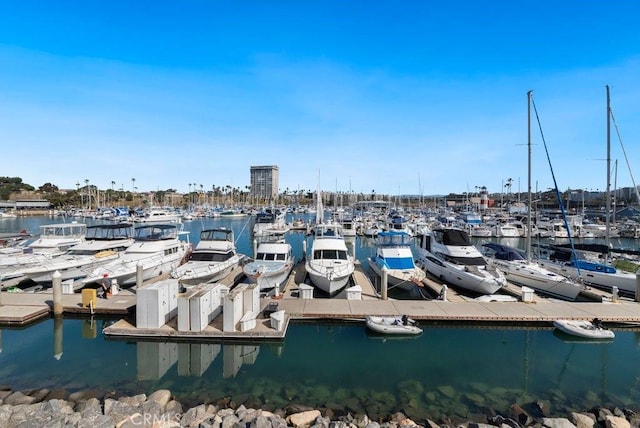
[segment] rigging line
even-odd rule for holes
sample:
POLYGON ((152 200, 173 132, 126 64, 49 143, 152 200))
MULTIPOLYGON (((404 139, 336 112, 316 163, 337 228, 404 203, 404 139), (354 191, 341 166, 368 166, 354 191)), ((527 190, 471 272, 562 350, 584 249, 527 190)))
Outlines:
POLYGON ((578 260, 576 252, 571 234, 571 230, 568 223, 564 206, 558 187, 547 146, 544 136, 535 102, 532 95, 531 100, 538 125, 550 169, 555 188, 557 198, 561 211, 571 248, 572 255, 577 272, 579 277, 581 277, 580 269, 578 264, 578 260))
POLYGON ((624 145, 623 144, 619 130, 612 110, 610 109, 611 118, 613 121, 615 130, 622 149, 629 172, 633 185, 636 195, 638 204, 640 205, 640 194, 636 185, 635 181, 629 162, 624 145))

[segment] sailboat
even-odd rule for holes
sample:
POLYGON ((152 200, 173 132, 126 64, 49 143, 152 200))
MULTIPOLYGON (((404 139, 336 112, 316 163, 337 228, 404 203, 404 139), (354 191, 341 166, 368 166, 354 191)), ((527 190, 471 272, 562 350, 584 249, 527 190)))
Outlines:
POLYGON ((306 270, 313 285, 325 293, 332 296, 343 290, 348 283, 351 276, 355 269, 355 262, 353 256, 348 253, 342 225, 332 221, 324 222, 321 195, 318 190, 317 197, 316 226, 313 231, 314 236, 310 253, 307 255, 305 264, 306 270))
MULTIPOLYGON (((549 260, 539 259, 539 264, 544 267, 555 272, 571 278, 578 278, 584 283, 596 287, 611 290, 615 287, 622 293, 634 296, 636 291, 637 283, 636 274, 619 270, 609 263, 606 253, 604 261, 597 255, 584 251, 577 251, 571 240, 571 249, 552 246, 549 260)), ((611 113, 609 87, 607 84, 606 88, 607 104, 607 178, 606 201, 606 247, 610 247, 610 223, 611 203, 610 180, 610 125, 611 113)))
POLYGON ((492 243, 483 244, 483 253, 490 264, 503 272, 507 280, 518 285, 529 287, 541 293, 572 301, 576 299, 583 287, 579 284, 532 261, 531 256, 531 235, 532 231, 531 218, 532 197, 531 190, 531 101, 532 91, 528 91, 527 95, 528 101, 528 202, 526 236, 526 252, 524 253, 509 246, 492 243))

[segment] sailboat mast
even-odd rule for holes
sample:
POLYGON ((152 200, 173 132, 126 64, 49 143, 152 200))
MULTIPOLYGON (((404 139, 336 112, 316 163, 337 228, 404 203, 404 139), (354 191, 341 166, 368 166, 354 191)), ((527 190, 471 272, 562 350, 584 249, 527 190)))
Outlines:
POLYGON ((606 85, 606 97, 607 107, 606 105, 607 113, 606 129, 607 135, 607 143, 606 166, 606 172, 607 170, 606 179, 606 227, 605 242, 608 248, 610 244, 610 219, 611 209, 610 178, 610 119, 611 115, 610 100, 610 94, 609 87, 610 86, 606 85))
POLYGON ((531 159, 532 155, 531 142, 531 104, 532 90, 527 91, 527 107, 528 141, 528 177, 527 192, 528 200, 526 242, 526 253, 527 261, 531 262, 531 240, 532 226, 531 215, 532 205, 531 182, 531 159))

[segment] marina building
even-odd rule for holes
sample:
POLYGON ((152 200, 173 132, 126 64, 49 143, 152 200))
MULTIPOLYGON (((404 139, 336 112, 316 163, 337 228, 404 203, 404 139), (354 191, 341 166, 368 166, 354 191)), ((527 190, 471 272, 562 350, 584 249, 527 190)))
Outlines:
POLYGON ((251 197, 260 200, 269 200, 276 199, 278 194, 278 183, 279 173, 278 166, 273 165, 269 166, 250 166, 250 175, 251 197))

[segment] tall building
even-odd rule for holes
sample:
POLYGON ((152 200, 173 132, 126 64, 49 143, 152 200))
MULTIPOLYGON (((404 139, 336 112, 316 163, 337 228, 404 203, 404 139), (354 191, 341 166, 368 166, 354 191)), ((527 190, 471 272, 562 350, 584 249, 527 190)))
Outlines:
POLYGON ((278 178, 279 172, 277 166, 274 165, 270 166, 250 166, 250 175, 251 197, 260 200, 275 200, 278 194, 278 178))

